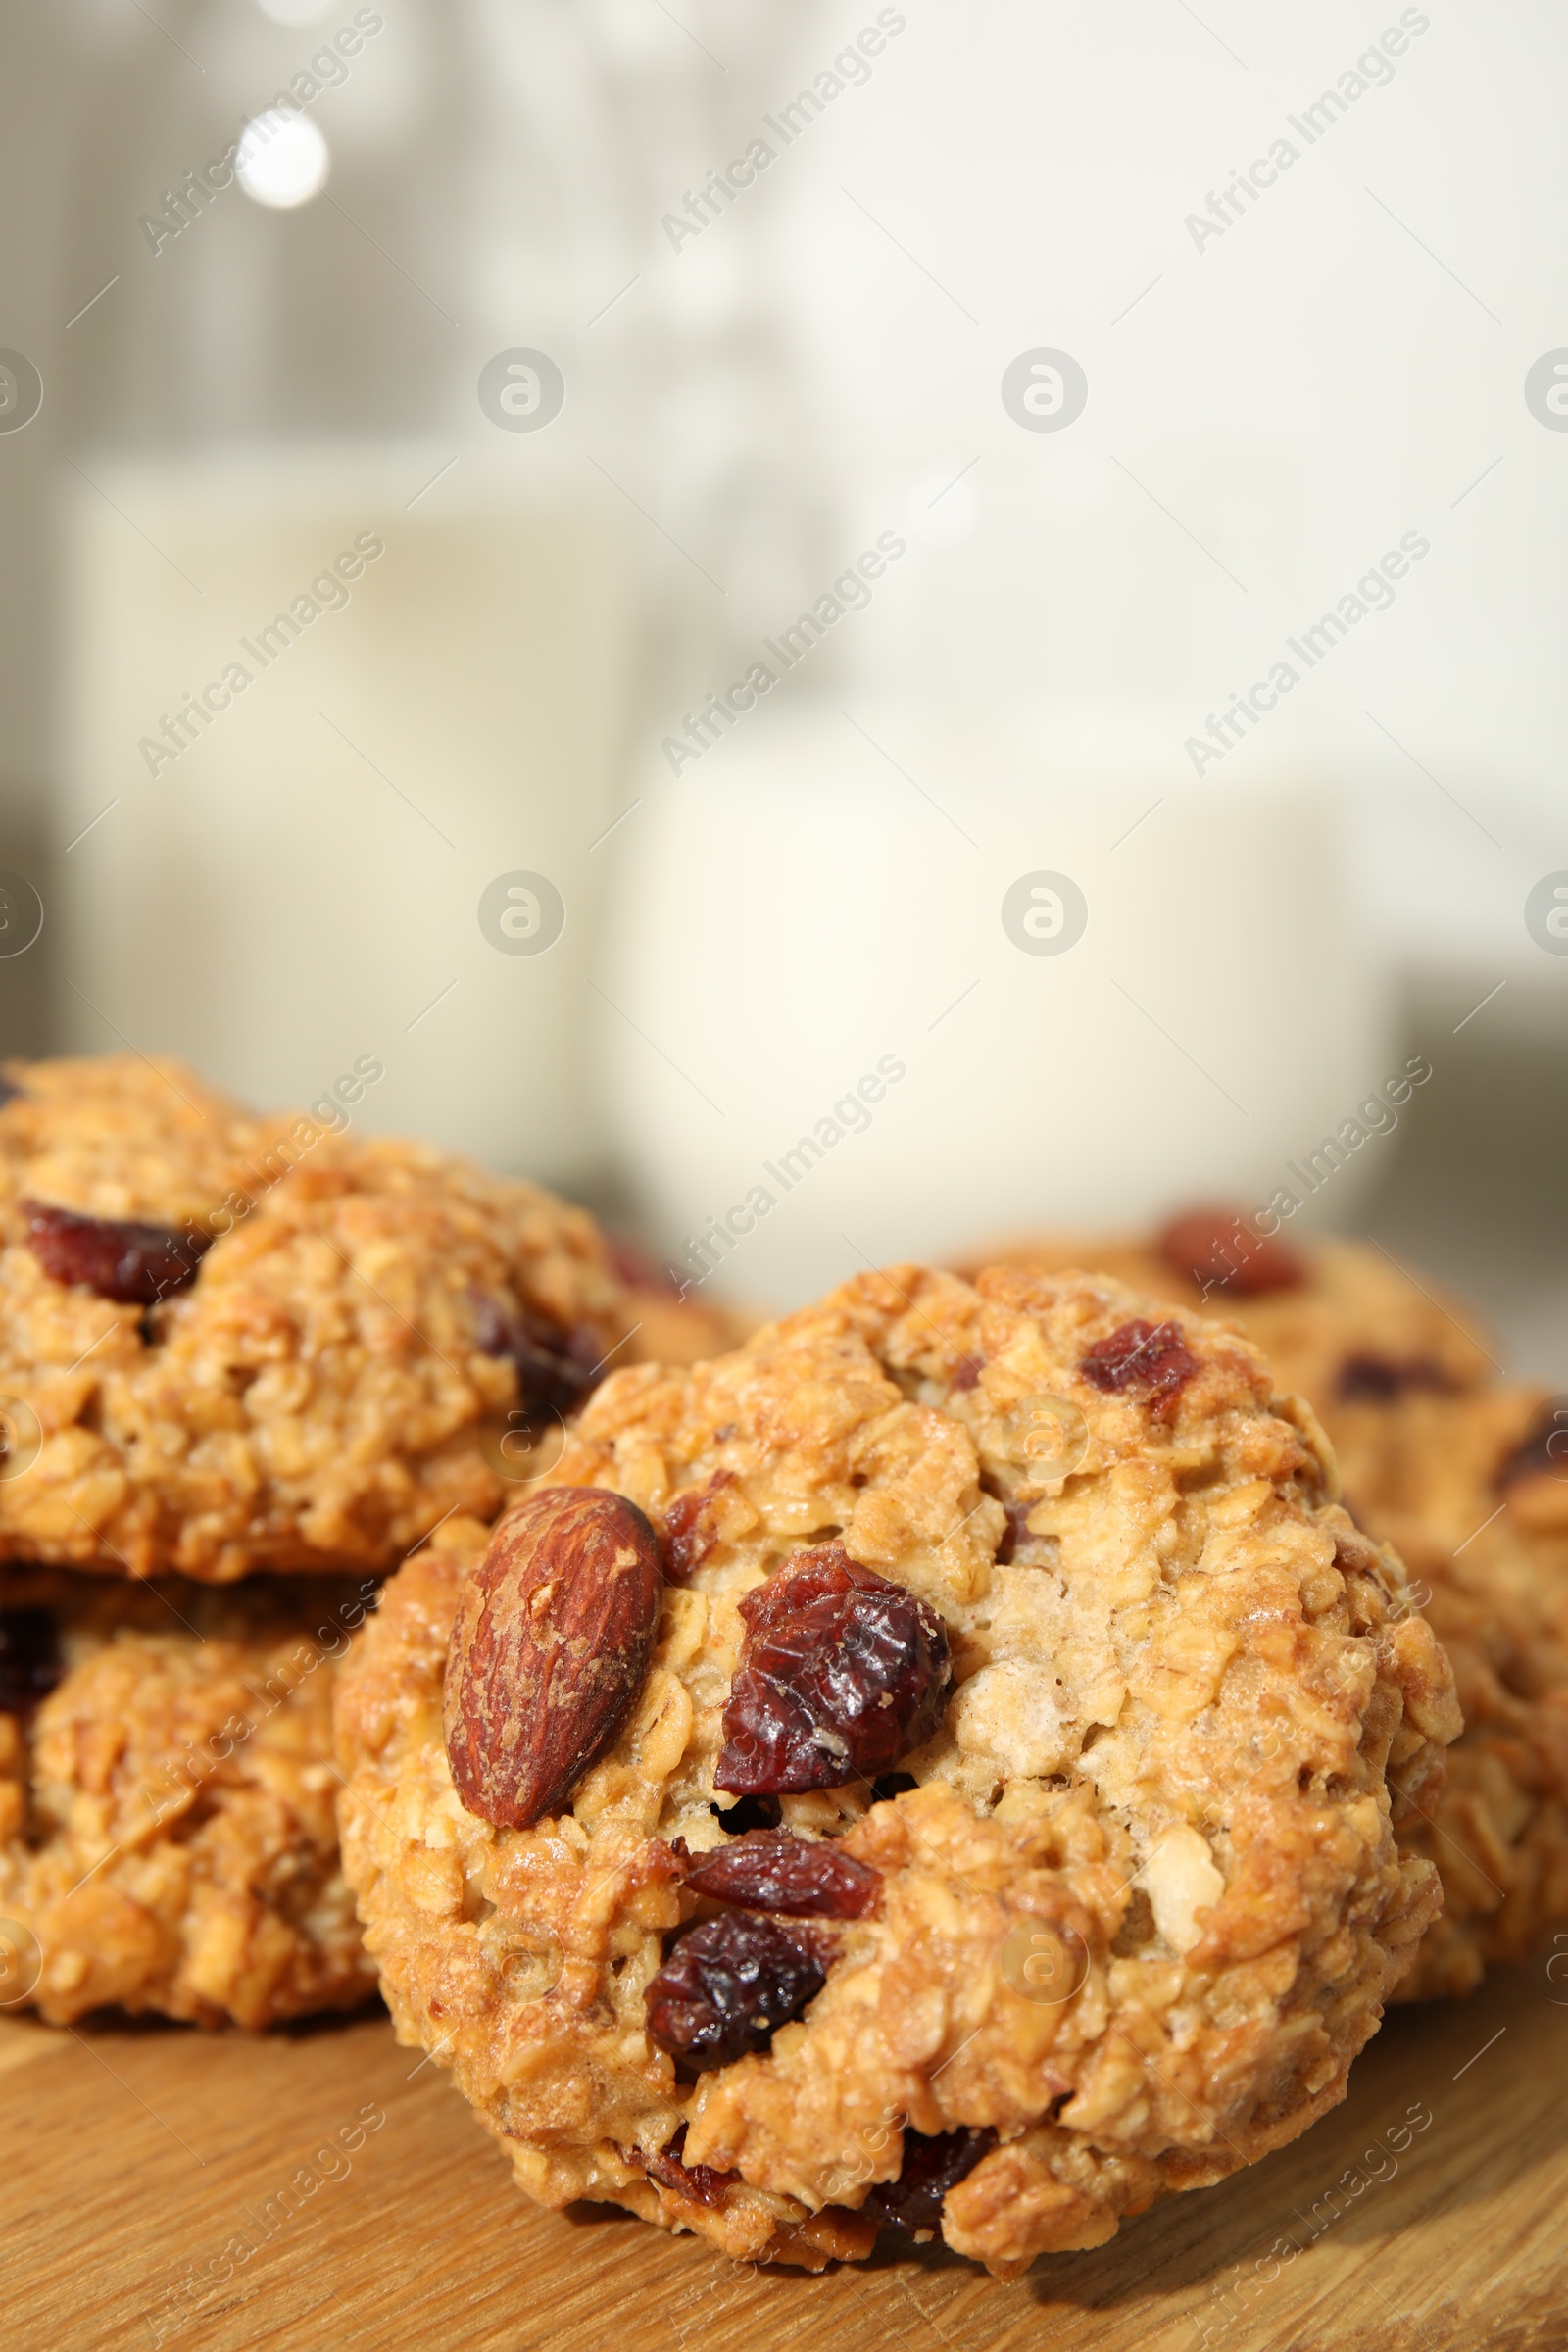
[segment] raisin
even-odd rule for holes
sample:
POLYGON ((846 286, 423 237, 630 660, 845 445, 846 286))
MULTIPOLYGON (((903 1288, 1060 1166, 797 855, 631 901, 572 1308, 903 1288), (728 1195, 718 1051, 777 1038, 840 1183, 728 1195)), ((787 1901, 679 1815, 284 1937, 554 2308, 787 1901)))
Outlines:
POLYGON ((719 1540, 715 1508, 721 1491, 734 1483, 731 1472, 720 1470, 705 1484, 686 1490, 671 1502, 666 1513, 663 1548, 665 1578, 681 1584, 710 1556, 719 1540))
POLYGON ((663 2148, 642 2158, 643 2167, 650 2177, 686 2201, 720 2208, 726 2201, 728 2188, 742 2178, 739 2174, 701 2165, 687 2167, 681 2159, 688 2127, 684 2121, 663 2148))
POLYGON ((518 1400, 531 1440, 542 1434, 551 1420, 572 1410, 596 1383, 603 1351, 596 1334, 582 1326, 567 1334, 537 1314, 483 1294, 474 1295, 475 1343, 483 1353, 510 1359, 516 1370, 518 1400))
POLYGON ((47 1274, 60 1284, 84 1286, 117 1302, 150 1305, 192 1281, 213 1237, 141 1221, 103 1218, 24 1200, 20 1205, 27 1221, 27 1243, 47 1274))
POLYGON ((880 1887, 880 1873, 827 1842, 806 1840, 785 1830, 749 1831, 721 1847, 693 1858, 684 1874, 690 1889, 715 1900, 767 1912, 797 1916, 862 1917, 875 1907, 880 1887))
POLYGON ((23 1094, 24 1090, 17 1083, 0 1072, 0 1107, 23 1094))
POLYGON ((1451 1385, 1442 1367, 1429 1358, 1391 1359, 1367 1351, 1349 1355, 1341 1366, 1337 1383, 1337 1396, 1344 1401, 1390 1400, 1415 1389, 1446 1393, 1451 1385))
POLYGON ((1126 1395, 1138 1401, 1150 1403, 1154 1419, 1168 1419, 1174 1411, 1181 1389, 1201 1367, 1188 1348, 1178 1326, 1170 1320, 1154 1325, 1136 1317, 1091 1348, 1079 1364, 1083 1376, 1102 1392, 1126 1395))
POLYGON ((1542 1474, 1560 1480, 1568 1478, 1568 1397, 1546 1404, 1519 1446, 1503 1461, 1494 1475, 1494 1489, 1499 1493, 1521 1478, 1542 1474))
POLYGON ((896 2180, 875 2184, 867 2195, 862 2211, 879 2224, 911 2233, 936 2230, 940 2224, 943 2202, 948 2191, 970 2173, 996 2142, 996 2130, 987 2128, 959 2128, 929 2136, 906 2130, 902 2171, 896 2180))
POLYGON ((1217 1286, 1237 1297, 1250 1297, 1301 1286, 1308 1274, 1306 1260, 1283 1239, 1260 1236, 1235 1215, 1220 1209, 1199 1210, 1180 1215, 1165 1226, 1155 1242, 1159 1253, 1171 1270, 1190 1279, 1204 1298, 1217 1286))
POLYGON ((54 1689, 64 1672, 55 1621, 49 1610, 34 1604, 0 1610, 0 1713, 20 1713, 33 1706, 54 1689))
POLYGON ((740 1793, 790 1792, 836 1787, 888 1770, 933 1736, 940 1723, 952 1668, 946 1628, 936 1610, 900 1586, 852 1560, 837 1541, 798 1554, 767 1582, 738 1602, 749 1633, 723 1716, 724 1744, 714 1774, 715 1788, 740 1793))
POLYGON ((798 2015, 823 1986, 827 1954, 807 1930, 787 1930, 772 1920, 750 1912, 737 1912, 704 1922, 684 1934, 650 1983, 645 1995, 649 2035, 658 2045, 695 2071, 719 2066, 765 2047, 777 2027, 798 2015))

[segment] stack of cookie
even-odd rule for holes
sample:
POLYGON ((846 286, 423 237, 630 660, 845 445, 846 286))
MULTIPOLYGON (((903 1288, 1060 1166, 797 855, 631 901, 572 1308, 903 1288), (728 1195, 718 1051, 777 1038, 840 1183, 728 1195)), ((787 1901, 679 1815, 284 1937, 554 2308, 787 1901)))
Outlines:
POLYGON ((1491 1964, 1523 1956, 1555 1926, 1568 1925, 1568 1403, 1542 1387, 1505 1382, 1464 1305, 1418 1281, 1376 1247, 1336 1240, 1293 1243, 1226 1210, 1194 1210, 1147 1236, 1032 1237, 990 1253, 1038 1270, 1100 1266, 1154 1297, 1226 1318, 1265 1350, 1281 1388, 1308 1397, 1335 1446, 1347 1503, 1359 1525, 1397 1547, 1423 1609, 1452 1660, 1466 1730, 1448 1756, 1446 1791, 1425 1813, 1406 1811, 1400 1839, 1440 1867, 1445 1905, 1396 1999, 1468 1992, 1491 1964))
POLYGON ((1539 1400, 1502 1388, 1448 1309, 1363 1251, 1296 1252, 1226 1220, 1185 1219, 1152 1242, 1028 1246, 967 1279, 911 1265, 861 1277, 733 1348, 718 1318, 675 1303, 576 1208, 420 1146, 360 1136, 345 1116, 262 1119, 142 1059, 9 1066, 0 1117, 0 1899, 10 2002, 64 2022, 101 2005, 255 2027, 384 1993, 400 2036, 447 2069, 541 2203, 599 2197, 753 2261, 861 2259, 882 2228, 944 2240, 1006 2278, 1042 2251, 1095 2246, 1165 2192, 1211 2183, 1298 2134, 1335 2102, 1391 1997, 1459 1986, 1564 1906, 1568 1618, 1568 1531, 1539 1400), (1418 1602, 1386 1532, 1409 1545, 1432 1592, 1418 1602))
POLYGON ((482 1548, 486 1525, 560 1446, 564 1417, 612 1363, 712 1351, 722 1329, 619 1264, 586 1212, 420 1146, 360 1136, 348 1102, 282 1119, 248 1115, 178 1066, 131 1057, 4 1065, 0 1123, 0 2001, 64 2023, 101 2006, 251 2027, 361 2002, 375 1985, 338 1858, 329 1717, 334 1671, 386 1573, 422 1543, 482 1548))

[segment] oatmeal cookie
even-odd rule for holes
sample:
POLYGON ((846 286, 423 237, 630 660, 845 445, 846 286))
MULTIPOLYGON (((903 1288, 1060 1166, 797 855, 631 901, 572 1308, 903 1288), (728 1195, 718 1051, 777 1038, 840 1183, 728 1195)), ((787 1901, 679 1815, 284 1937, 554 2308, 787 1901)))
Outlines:
POLYGON ((231 2020, 249 2028, 363 2002, 375 1987, 337 1853, 330 1722, 331 1677, 373 1588, 339 1579, 263 1580, 223 1593, 175 1579, 133 1585, 11 1564, 0 1575, 0 2002, 65 2024, 105 2005, 214 2025, 231 2020))
POLYGON ((1416 1281, 1376 1248, 1334 1238, 1264 1237, 1234 1211, 1203 1208, 1183 1212, 1152 1235, 1034 1236, 998 1248, 972 1263, 1010 1263, 1053 1273, 1085 1266, 1103 1271, 1145 1293, 1234 1323, 1267 1355, 1280 1390, 1306 1396, 1335 1440, 1345 1412, 1412 1396, 1464 1393, 1492 1376, 1495 1366, 1463 1303, 1416 1281))
POLYGON ((497 1528, 480 1562, 439 1538, 398 1575, 337 1682, 343 1858, 400 2035, 446 2065, 537 2200, 606 2199, 744 2257, 808 2263, 867 2252, 880 2226, 931 2234, 1009 2277, 1041 2251, 1095 2246, 1165 2191, 1207 2184, 1290 2139, 1333 2104, 1440 1899, 1433 1864, 1396 1851, 1390 1791, 1432 1807, 1457 1718, 1446 1660, 1407 1601, 1402 1569, 1335 1504, 1332 1457, 1305 1406, 1273 1407, 1267 1367, 1245 1338, 1094 1277, 896 1269, 858 1280, 695 1370, 617 1371, 589 1401, 546 1482, 497 1528))
POLYGON ((559 1438, 564 1415, 612 1361, 695 1357, 728 1344, 718 1320, 624 1278, 589 1215, 525 1183, 497 1178, 428 1146, 333 1130, 314 1115, 263 1120, 240 1111, 178 1066, 125 1058, 6 1065, 0 1129, 0 1554, 142 1576, 169 1570, 219 1583, 260 1568, 390 1567, 449 1511, 492 1516, 559 1438))

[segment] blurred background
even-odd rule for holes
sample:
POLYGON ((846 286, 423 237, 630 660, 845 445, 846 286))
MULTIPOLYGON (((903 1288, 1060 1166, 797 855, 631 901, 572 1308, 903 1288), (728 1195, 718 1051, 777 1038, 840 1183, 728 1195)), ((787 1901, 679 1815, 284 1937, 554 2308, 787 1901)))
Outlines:
POLYGON ((0 521, 8 553, 0 836, 0 1043, 7 1052, 175 1053, 251 1100, 308 1102, 363 1056, 385 1067, 355 1115, 438 1140, 589 1199, 684 1275, 772 1305, 895 1252, 958 1250, 1006 1230, 1128 1221, 1200 1198, 1260 1206, 1329 1136, 1345 1147, 1300 1220, 1365 1234, 1479 1296, 1517 1373, 1562 1376, 1568 1286, 1568 805, 1560 751, 1568 341, 1559 251, 1568 166, 1556 120, 1568 23, 1548 2, 1281 11, 1253 0, 763 5, 757 0, 11 0, 0 109, 7 265, 0 316, 0 521), (1415 1060, 1430 1067, 1393 1121, 1356 1113, 1415 1060))

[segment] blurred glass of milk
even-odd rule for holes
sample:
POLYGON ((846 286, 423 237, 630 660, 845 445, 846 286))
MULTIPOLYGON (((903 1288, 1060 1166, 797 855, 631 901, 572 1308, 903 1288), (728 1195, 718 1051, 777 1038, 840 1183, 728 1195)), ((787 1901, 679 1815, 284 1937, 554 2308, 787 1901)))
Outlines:
POLYGON ((118 223, 120 278, 90 313, 93 362, 74 370, 66 489, 59 830, 50 920, 59 1032, 71 1047, 180 1051, 249 1097, 310 1101, 363 1055, 386 1068, 355 1114, 376 1127, 406 1126, 570 1186, 605 1176, 587 1041, 602 837, 625 808, 626 709, 656 656, 704 673, 807 561, 795 488, 789 365, 768 301, 763 202, 672 240, 664 219, 720 158, 741 154, 810 26, 777 9, 705 38, 667 9, 533 0, 404 0, 338 26, 293 1, 201 13, 199 75, 148 17, 83 66, 73 287, 103 264, 103 226, 118 223), (178 176, 250 122, 242 172, 178 176))
MULTIPOLYGON (((310 1101, 367 1056, 385 1069, 355 1111, 570 1184, 599 1172, 600 1147, 582 1038, 602 832, 618 811, 625 706, 641 654, 637 574, 657 534, 629 502, 646 491, 646 414, 663 384, 675 336, 639 297, 644 249, 660 236, 644 117, 625 118, 629 64, 597 11, 526 0, 416 0, 329 19, 304 6, 241 3, 199 12, 199 74, 148 18, 82 60, 69 284, 121 272, 75 329, 76 365, 61 371, 65 439, 57 825, 49 921, 57 1035, 71 1048, 183 1052, 220 1082, 263 1102, 310 1101)), ((674 24, 649 11, 689 78, 723 78, 674 24)))
POLYGON ((62 1026, 69 1051, 175 1052, 241 1096, 268 1104, 314 1100, 361 1055, 385 1066, 359 1114, 377 1128, 415 1127, 492 1161, 571 1182, 600 1157, 583 1038, 599 836, 612 821, 635 626, 623 518, 576 455, 554 457, 543 435, 528 443, 526 475, 469 442, 456 465, 451 441, 236 446, 186 459, 84 457, 65 498, 69 591, 56 923, 62 1026))
MULTIPOLYGON (((600 1033, 616 1138, 640 1181, 651 1228, 673 1264, 763 1303, 788 1304, 870 1262, 949 1252, 1028 1226, 1102 1226, 1200 1199, 1258 1206, 1394 1066, 1386 998, 1349 913, 1337 803, 1316 782, 1254 756, 1237 786, 1193 779, 1178 736, 1100 732, 1069 741, 1027 710, 935 711, 909 700, 784 701, 780 694, 676 777, 656 755, 621 835, 605 991, 637 1026, 607 1008, 600 1033)), ((1352 1205, 1376 1141, 1310 1203, 1332 1222, 1352 1205)))

